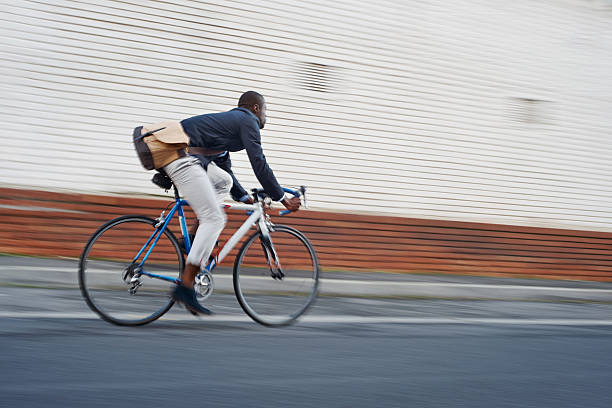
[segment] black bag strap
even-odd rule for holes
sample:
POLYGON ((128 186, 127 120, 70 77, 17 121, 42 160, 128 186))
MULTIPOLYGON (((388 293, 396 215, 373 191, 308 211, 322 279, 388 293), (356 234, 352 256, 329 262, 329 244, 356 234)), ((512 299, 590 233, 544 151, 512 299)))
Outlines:
POLYGON ((137 140, 138 140, 151 135, 157 132, 166 128, 167 127, 163 127, 158 129, 157 129, 147 132, 143 134, 134 139, 137 140))

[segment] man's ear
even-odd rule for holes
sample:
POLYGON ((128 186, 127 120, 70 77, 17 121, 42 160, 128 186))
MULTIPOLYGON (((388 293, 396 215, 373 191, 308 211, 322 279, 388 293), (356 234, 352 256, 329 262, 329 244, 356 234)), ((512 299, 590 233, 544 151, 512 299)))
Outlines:
POLYGON ((254 113, 258 113, 260 110, 260 105, 258 104, 253 104, 252 107, 254 113))

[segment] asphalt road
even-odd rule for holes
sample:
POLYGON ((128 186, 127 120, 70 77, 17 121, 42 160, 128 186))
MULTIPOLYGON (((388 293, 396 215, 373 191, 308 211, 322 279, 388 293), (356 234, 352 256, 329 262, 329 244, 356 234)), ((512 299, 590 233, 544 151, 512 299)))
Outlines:
POLYGON ((88 310, 77 289, 34 289, 0 286, 0 407, 170 407, 507 407, 612 407, 612 304, 584 303, 321 298, 307 317, 290 328, 272 329, 260 326, 246 318, 232 296, 216 294, 208 304, 218 313, 215 317, 196 319, 177 307, 156 323, 140 328, 122 328, 105 323, 88 310))

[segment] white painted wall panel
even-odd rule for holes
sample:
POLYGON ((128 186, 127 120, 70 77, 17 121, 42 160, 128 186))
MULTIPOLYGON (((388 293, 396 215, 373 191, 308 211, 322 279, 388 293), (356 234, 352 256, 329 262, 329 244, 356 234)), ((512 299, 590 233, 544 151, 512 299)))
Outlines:
MULTIPOLYGON (((341 1, 260 1, 256 7, 246 1, 0 0, 0 120, 3 148, 0 152, 0 183, 10 186, 115 194, 160 194, 149 181, 151 174, 141 169, 130 142, 131 128, 142 123, 230 109, 244 90, 260 90, 268 99, 269 123, 263 133, 264 148, 271 166, 284 185, 310 185, 312 208, 334 211, 350 211, 419 217, 612 231, 611 133, 612 127, 612 11, 607 3, 582 0, 519 0, 381 1, 370 4, 341 1), (322 81, 319 69, 328 72, 322 81)), ((257 184, 244 153, 232 154, 236 174, 246 186, 257 184)))

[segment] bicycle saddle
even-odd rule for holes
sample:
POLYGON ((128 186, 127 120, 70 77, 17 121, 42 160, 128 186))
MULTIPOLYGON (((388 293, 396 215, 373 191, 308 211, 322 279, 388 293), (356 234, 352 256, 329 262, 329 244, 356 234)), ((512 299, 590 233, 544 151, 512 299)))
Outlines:
POLYGON ((156 185, 163 189, 167 191, 167 190, 171 189, 173 185, 172 180, 165 174, 160 172, 156 172, 158 173, 155 173, 151 181, 156 185))

